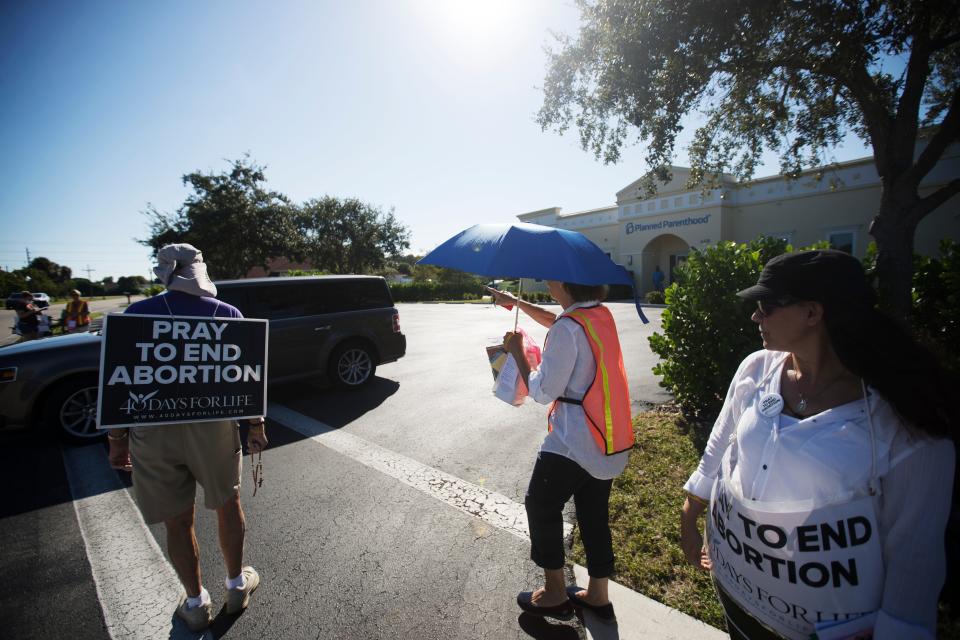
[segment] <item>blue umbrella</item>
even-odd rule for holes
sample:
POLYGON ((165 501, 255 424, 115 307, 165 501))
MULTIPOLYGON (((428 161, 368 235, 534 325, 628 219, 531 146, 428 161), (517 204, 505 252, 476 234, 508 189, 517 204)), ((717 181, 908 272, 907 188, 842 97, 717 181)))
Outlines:
MULTIPOLYGON (((468 228, 445 242, 421 259, 418 263, 446 267, 489 277, 519 277, 567 282, 587 285, 620 284, 634 287, 633 279, 623 267, 614 263, 605 253, 584 235, 573 231, 526 223, 508 224, 481 224, 468 228)), ((641 309, 637 293, 634 288, 635 301, 641 320, 648 322, 641 309)))

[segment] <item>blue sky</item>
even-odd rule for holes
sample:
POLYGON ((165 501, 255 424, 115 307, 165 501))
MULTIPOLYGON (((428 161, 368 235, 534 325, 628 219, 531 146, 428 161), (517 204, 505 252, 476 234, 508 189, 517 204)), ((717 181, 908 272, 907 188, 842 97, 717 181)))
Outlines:
MULTIPOLYGON (((554 206, 569 212, 614 204, 615 192, 644 173, 641 148, 628 149, 619 165, 604 165, 580 149, 576 133, 542 132, 533 119, 541 103, 545 61, 542 47, 551 43, 550 31, 575 34, 579 15, 571 0, 433 0, 279 1, 51 2, 23 0, 0 5, 0 120, 5 151, 0 157, 0 267, 14 269, 25 265, 25 249, 71 267, 79 277, 91 266, 93 278, 149 273, 149 252, 133 240, 148 233, 143 211, 148 204, 173 212, 188 194, 179 177, 194 170, 219 171, 246 152, 267 168, 268 185, 298 201, 325 195, 352 197, 389 209, 412 230, 412 251, 428 250, 472 223, 512 221, 518 213, 554 206)), ((855 141, 833 155, 840 161, 869 154, 855 141)), ((771 161, 757 176, 775 174, 777 165, 771 161)))

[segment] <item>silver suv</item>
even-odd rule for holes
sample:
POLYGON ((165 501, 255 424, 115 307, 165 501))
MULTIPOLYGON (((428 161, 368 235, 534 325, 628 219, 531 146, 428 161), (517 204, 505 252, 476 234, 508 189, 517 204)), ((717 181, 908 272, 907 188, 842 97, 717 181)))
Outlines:
MULTIPOLYGON (((338 387, 355 390, 373 379, 377 365, 394 361, 405 355, 406 339, 400 330, 399 317, 384 278, 365 276, 327 276, 319 277, 269 278, 217 282, 218 298, 239 308, 246 317, 269 319, 268 372, 270 384, 310 376, 325 375, 338 387)), ((32 341, 0 348, 0 429, 25 427, 39 424, 69 440, 83 442, 102 437, 95 424, 101 337, 96 333, 83 333, 32 341)))
POLYGON ((270 382, 306 377, 324 372, 332 383, 342 388, 358 388, 371 380, 378 365, 395 361, 405 354, 406 340, 400 330, 399 313, 394 306, 388 286, 382 277, 366 276, 318 276, 312 277, 263 278, 217 282, 218 299, 236 306, 246 317, 270 320, 268 367, 270 382))

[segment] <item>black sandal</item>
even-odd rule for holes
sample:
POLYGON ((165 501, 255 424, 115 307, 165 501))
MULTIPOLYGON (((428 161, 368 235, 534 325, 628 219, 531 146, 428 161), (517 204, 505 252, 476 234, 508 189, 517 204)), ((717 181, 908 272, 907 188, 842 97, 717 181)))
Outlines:
POLYGON ((566 590, 570 603, 576 608, 583 609, 587 609, 591 611, 604 622, 612 622, 617 621, 612 603, 608 603, 604 605, 593 605, 579 598, 576 594, 580 591, 586 590, 578 586, 568 586, 566 590))
POLYGON ((535 605, 532 601, 533 592, 527 591, 518 593, 517 598, 517 604, 523 611, 533 615, 549 617, 555 618, 559 620, 569 620, 573 618, 575 613, 569 600, 559 605, 549 606, 541 606, 535 605))

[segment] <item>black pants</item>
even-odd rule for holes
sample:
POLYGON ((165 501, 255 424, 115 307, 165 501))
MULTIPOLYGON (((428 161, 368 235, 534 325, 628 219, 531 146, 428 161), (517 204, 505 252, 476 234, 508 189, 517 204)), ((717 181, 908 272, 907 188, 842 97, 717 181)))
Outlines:
POLYGON ((731 640, 783 640, 783 637, 769 629, 747 612, 734 601, 714 579, 714 585, 719 598, 724 609, 728 631, 731 640))
POLYGON ((608 504, 613 480, 597 480, 570 458, 541 451, 535 465, 525 499, 531 542, 531 559, 540 567, 546 569, 560 569, 564 567, 563 524, 562 511, 570 496, 574 498, 578 523, 586 552, 588 574, 595 578, 605 578, 613 575, 614 559, 608 516, 608 504))

